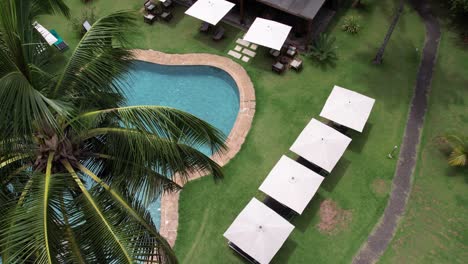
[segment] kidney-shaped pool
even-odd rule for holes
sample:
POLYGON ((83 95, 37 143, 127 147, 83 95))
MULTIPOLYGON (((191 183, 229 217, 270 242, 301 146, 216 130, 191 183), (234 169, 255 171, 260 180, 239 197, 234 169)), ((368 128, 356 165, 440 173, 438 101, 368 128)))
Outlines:
MULTIPOLYGON (((156 105, 173 107, 190 113, 206 121, 223 132, 227 138, 234 124, 239 111, 239 91, 237 85, 230 75, 221 69, 209 66, 169 66, 139 61, 137 61, 129 74, 125 79, 131 87, 127 93, 127 105, 156 105)), ((160 205, 160 200, 149 207, 153 220, 159 229, 160 224, 160 216, 159 211, 160 205)), ((201 149, 206 155, 211 155, 209 149, 201 149)))

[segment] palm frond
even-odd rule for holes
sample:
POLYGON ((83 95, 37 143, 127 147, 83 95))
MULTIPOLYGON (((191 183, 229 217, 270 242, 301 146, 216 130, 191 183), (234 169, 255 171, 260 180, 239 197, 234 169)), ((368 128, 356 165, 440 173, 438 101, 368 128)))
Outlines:
MULTIPOLYGON (((128 50, 121 47, 128 43, 127 36, 135 30, 134 25, 135 17, 132 11, 120 11, 103 17, 94 23, 91 28, 84 36, 78 44, 56 84, 53 93, 55 98, 72 97, 76 100, 82 98, 81 103, 85 104, 89 98, 101 96, 101 92, 123 94, 123 82, 118 78, 126 74, 132 63, 132 53, 128 50)), ((93 106, 96 108, 101 106, 93 106)))

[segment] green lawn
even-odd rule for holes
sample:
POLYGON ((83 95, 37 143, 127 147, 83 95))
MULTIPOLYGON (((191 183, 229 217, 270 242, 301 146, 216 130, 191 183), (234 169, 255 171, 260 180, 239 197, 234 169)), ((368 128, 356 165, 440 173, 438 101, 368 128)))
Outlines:
POLYGON ((429 107, 423 133, 423 137, 412 191, 406 213, 401 223, 396 236, 380 263, 465 263, 468 258, 468 230, 466 226, 468 215, 468 198, 466 194, 468 181, 468 169, 455 169, 447 166, 445 154, 438 149, 436 142, 436 137, 447 132, 457 131, 461 134, 468 135, 468 48, 462 49, 457 43, 456 35, 444 28, 439 53, 439 57, 433 81, 429 107))
MULTIPOLYGON (((376 99, 376 103, 366 129, 362 134, 354 133, 350 147, 331 175, 327 177, 319 192, 302 215, 294 219, 293 223, 296 227, 289 239, 274 259, 274 263, 348 263, 369 234, 384 210, 389 195, 376 192, 372 186, 377 180, 389 186, 394 173, 396 160, 386 159, 388 152, 401 142, 408 109, 408 104, 412 93, 424 37, 424 28, 416 13, 407 8, 394 34, 386 52, 384 65, 376 67, 370 63, 382 40, 393 13, 393 0, 376 1, 365 11, 358 12, 363 29, 356 37, 341 31, 340 26, 345 15, 356 14, 356 10, 342 11, 330 28, 330 33, 337 37, 339 59, 335 67, 321 67, 306 59, 302 73, 288 72, 283 76, 274 75, 270 69, 272 61, 268 58, 266 49, 260 48, 257 57, 247 64, 243 63, 255 86, 257 101, 257 109, 252 128, 241 151, 224 169, 226 179, 217 185, 208 177, 189 183, 181 193, 179 234, 175 249, 182 263, 242 263, 241 259, 230 251, 222 234, 242 209, 252 197, 263 198, 257 188, 283 153, 293 157, 287 150, 303 128, 312 117, 317 117, 334 84, 356 90, 376 99), (352 217, 344 228, 332 235, 322 234, 317 229, 319 204, 326 199, 332 199, 342 208, 351 211, 352 217)), ((183 7, 175 9, 175 19, 169 24, 157 23, 151 27, 138 20, 140 31, 134 39, 134 48, 155 49, 172 53, 203 52, 225 55, 228 50, 233 48, 236 37, 242 36, 242 32, 226 25, 228 37, 219 43, 212 42, 209 38, 198 33, 199 21, 183 15, 183 7)), ((39 21, 49 28, 55 28, 72 47, 77 44, 78 38, 63 17, 43 17, 39 21)), ((114 10, 125 9, 140 9, 142 1, 132 1, 98 0, 93 4, 100 15, 114 10)), ((76 17, 84 5, 75 0, 68 0, 76 17)))

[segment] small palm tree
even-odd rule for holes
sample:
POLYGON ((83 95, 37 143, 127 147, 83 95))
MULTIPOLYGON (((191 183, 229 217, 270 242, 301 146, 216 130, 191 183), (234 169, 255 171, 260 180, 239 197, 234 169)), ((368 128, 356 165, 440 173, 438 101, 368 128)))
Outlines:
POLYGON ((321 33, 310 47, 310 51, 307 56, 310 56, 322 63, 329 62, 331 62, 337 59, 335 42, 336 38, 323 33, 322 35, 321 33))
POLYGON ((3 115, 0 121, 0 255, 5 263, 176 263, 177 259, 167 242, 159 234, 146 208, 164 191, 172 191, 180 188, 176 181, 186 181, 190 172, 211 172, 216 180, 222 177, 220 167, 207 156, 196 149, 208 145, 213 153, 224 150, 225 146, 222 134, 212 126, 190 114, 172 108, 155 106, 122 107, 124 100, 121 79, 132 64, 132 53, 125 49, 128 33, 134 30, 134 14, 127 12, 118 12, 99 18, 81 40, 60 72, 50 71, 53 53, 43 42, 31 25, 33 18, 46 13, 59 12, 68 16, 68 9, 61 0, 1 0, 0 7, 0 111, 3 115))
POLYGON ((449 155, 448 162, 450 166, 468 166, 468 138, 463 139, 462 137, 455 135, 451 134, 451 135, 442 136, 441 138, 447 143, 451 150, 449 155))

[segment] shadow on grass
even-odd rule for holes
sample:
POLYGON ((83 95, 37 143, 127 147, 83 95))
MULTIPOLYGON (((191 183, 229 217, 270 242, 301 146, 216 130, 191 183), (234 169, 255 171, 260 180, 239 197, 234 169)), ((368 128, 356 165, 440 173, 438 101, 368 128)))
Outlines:
POLYGON ((271 263, 289 263, 289 259, 296 249, 298 244, 296 244, 298 243, 290 238, 286 240, 286 241, 272 260, 271 263), (280 256, 281 260, 280 261, 278 256, 280 256))
POLYGON ((342 158, 330 174, 326 176, 321 186, 324 189, 329 192, 332 192, 333 190, 339 182, 346 172, 348 168, 351 163, 349 160, 342 158))
POLYGON ((296 229, 303 233, 308 229, 314 227, 311 227, 312 221, 319 211, 320 207, 320 205, 325 198, 318 193, 316 193, 305 209, 301 215, 295 217, 292 222, 296 229))
POLYGON ((369 136, 373 127, 373 123, 367 123, 362 133, 361 133, 354 131, 349 132, 349 137, 353 139, 352 140, 350 144, 349 149, 350 150, 357 153, 361 153, 365 145, 368 141, 369 136))

